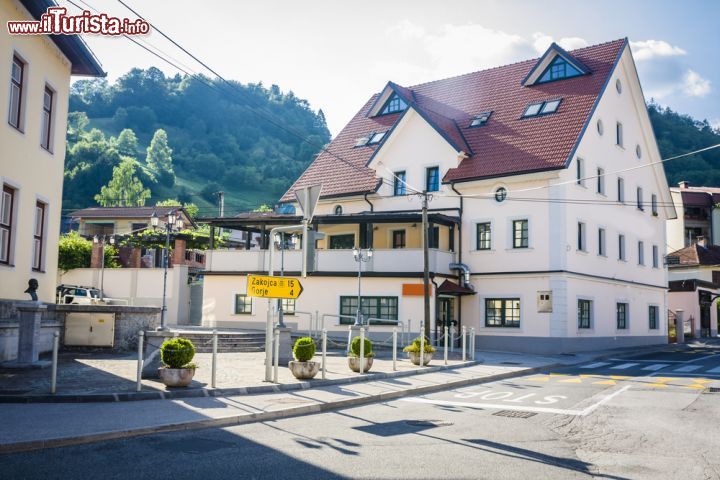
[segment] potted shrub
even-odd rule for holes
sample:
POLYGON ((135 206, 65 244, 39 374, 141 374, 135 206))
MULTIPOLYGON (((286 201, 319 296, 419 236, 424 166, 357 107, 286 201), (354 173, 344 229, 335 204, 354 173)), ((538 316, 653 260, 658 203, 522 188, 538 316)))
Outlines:
MULTIPOLYGON (((412 343, 404 348, 403 351, 408 353, 409 357, 413 364, 420 365, 421 338, 419 337, 414 339, 412 343)), ((430 343, 426 337, 424 344, 424 348, 423 365, 428 365, 432 359, 433 355, 436 350, 430 343)))
POLYGON ((297 339, 292 350, 296 361, 290 361, 288 365, 290 370, 297 379, 311 379, 316 376, 320 368, 320 363, 311 361, 314 356, 316 349, 315 341, 308 337, 303 337, 297 339))
MULTIPOLYGON (((348 357, 348 363, 351 370, 355 372, 360 372, 360 337, 358 336, 351 341, 350 350, 348 357)), ((367 372, 372 368, 374 354, 372 350, 372 343, 368 338, 364 338, 364 349, 363 353, 364 355, 363 372, 367 372)))
POLYGON ((190 340, 183 338, 173 338, 164 342, 161 346, 161 360, 164 366, 158 369, 158 373, 161 380, 167 387, 184 387, 190 384, 195 373, 196 365, 191 362, 195 354, 195 348, 193 344, 190 340))

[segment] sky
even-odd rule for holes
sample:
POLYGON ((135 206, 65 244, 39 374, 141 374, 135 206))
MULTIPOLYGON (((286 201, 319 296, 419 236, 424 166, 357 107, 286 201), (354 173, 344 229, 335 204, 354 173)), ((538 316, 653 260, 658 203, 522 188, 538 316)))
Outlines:
MULTIPOLYGON (((370 97, 390 80, 405 86, 539 57, 553 40, 568 50, 628 36, 646 97, 672 109, 708 121, 720 129, 720 31, 716 22, 720 15, 720 0, 625 0, 621 1, 519 0, 432 1, 426 0, 269 0, 249 2, 242 0, 123 0, 131 7, 226 78, 248 83, 274 84, 309 101, 313 109, 322 109, 334 137, 370 97)), ((178 71, 125 39, 85 35, 85 40, 100 60, 111 82, 134 67, 156 66, 170 75, 178 71)), ((206 71, 154 31, 142 39, 200 73, 206 71)), ((115 16, 136 18, 116 0, 84 0, 95 9, 115 16)), ((64 0, 57 3, 78 11, 64 0)))

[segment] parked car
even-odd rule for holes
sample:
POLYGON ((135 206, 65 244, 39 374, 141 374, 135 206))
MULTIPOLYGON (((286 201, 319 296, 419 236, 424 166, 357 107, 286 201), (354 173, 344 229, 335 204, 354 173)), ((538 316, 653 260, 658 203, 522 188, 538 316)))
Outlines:
POLYGON ((57 303, 64 304, 96 305, 106 303, 102 297, 100 292, 97 288, 62 284, 57 287, 56 291, 57 303))

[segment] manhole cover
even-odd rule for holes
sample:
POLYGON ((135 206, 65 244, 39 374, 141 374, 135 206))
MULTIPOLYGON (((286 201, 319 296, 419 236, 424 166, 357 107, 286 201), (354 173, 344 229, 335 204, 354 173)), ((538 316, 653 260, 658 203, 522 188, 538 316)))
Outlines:
POLYGON ((720 387, 710 387, 705 390, 709 393, 720 393, 720 387))
POLYGON ((428 427, 449 426, 454 424, 452 422, 437 420, 410 420, 405 423, 411 426, 424 427, 428 427))
POLYGON ((529 418, 537 415, 537 413, 531 412, 518 411, 510 410, 502 410, 491 414, 497 416, 507 417, 514 418, 529 418))

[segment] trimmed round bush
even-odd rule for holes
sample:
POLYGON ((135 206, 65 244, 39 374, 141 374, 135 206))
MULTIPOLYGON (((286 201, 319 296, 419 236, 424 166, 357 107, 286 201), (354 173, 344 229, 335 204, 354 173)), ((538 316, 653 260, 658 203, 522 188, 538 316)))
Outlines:
MULTIPOLYGON (((416 353, 420 353, 421 345, 421 338, 419 337, 414 339, 410 345, 406 346, 403 350, 405 352, 416 353)), ((432 346, 427 338, 425 338, 424 349, 424 353, 433 353, 437 350, 432 346)))
POLYGON ((312 338, 306 337, 302 337, 297 339, 295 343, 293 348, 293 352, 295 359, 299 362, 306 362, 311 360, 314 356, 316 349, 315 343, 312 338))
MULTIPOLYGON (((357 336, 352 339, 350 349, 350 355, 356 357, 360 357, 360 336, 357 336)), ((364 338, 364 357, 373 357, 374 355, 372 348, 372 342, 368 338, 364 338)))
POLYGON ((161 362, 168 368, 172 368, 177 369, 186 367, 192 360, 195 354, 195 348, 192 342, 185 338, 173 338, 175 339, 166 340, 161 347, 161 362))

